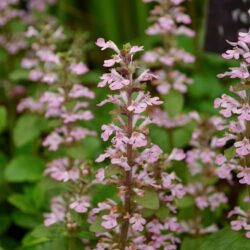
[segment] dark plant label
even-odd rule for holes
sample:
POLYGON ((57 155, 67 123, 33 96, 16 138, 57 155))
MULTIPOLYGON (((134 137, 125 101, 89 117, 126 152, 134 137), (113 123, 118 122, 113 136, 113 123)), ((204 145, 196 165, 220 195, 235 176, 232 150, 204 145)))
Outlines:
POLYGON ((250 27, 250 15, 247 13, 250 8, 250 0, 209 0, 207 25, 206 29, 205 50, 211 52, 221 53, 230 47, 226 42, 226 40, 232 41, 236 41, 238 32, 242 31, 247 32, 250 27))

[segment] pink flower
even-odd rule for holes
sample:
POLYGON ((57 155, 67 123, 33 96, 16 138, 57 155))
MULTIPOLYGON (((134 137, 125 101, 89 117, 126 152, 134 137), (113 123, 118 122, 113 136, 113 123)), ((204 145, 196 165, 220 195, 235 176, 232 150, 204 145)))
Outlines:
POLYGON ((50 177, 56 180, 61 181, 67 182, 68 180, 74 181, 78 180, 80 177, 80 170, 75 166, 69 166, 69 162, 67 158, 63 158, 61 159, 57 159, 48 164, 48 168, 45 170, 45 174, 50 175, 50 177))
POLYGON ((141 91, 133 102, 127 109, 130 111, 132 111, 137 114, 143 113, 147 108, 148 106, 161 105, 163 102, 158 98, 160 97, 154 97, 152 98, 147 95, 146 95, 142 92, 141 91))
POLYGON ((32 81, 38 81, 42 78, 43 74, 40 70, 39 70, 34 69, 30 71, 29 75, 29 79, 32 81))
POLYGON ((237 176, 240 180, 238 181, 242 184, 245 184, 250 185, 250 168, 246 167, 242 168, 244 167, 240 167, 240 171, 237 175, 237 176))
POLYGON ((216 170, 216 174, 219 175, 217 176, 223 179, 228 179, 228 180, 232 179, 232 173, 231 175, 232 170, 233 170, 237 167, 233 164, 228 163, 226 164, 222 164, 221 167, 216 170))
POLYGON ((86 87, 79 84, 75 84, 72 88, 69 93, 69 96, 74 99, 78 98, 83 97, 91 99, 93 99, 95 96, 94 92, 91 91, 86 87))
POLYGON ((88 196, 80 196, 82 197, 78 197, 71 203, 70 204, 70 208, 74 210, 79 213, 83 213, 87 212, 88 208, 90 207, 90 203, 89 200, 90 200, 88 196))
POLYGON ((43 146, 48 147, 49 150, 52 151, 56 151, 61 143, 63 143, 63 139, 58 133, 54 132, 52 133, 46 137, 44 141, 43 142, 43 146))
POLYGON ((23 58, 21 64, 22 67, 27 69, 31 69, 32 67, 37 66, 38 62, 37 60, 28 58, 23 58))
POLYGON ((132 229, 135 231, 141 231, 139 232, 143 231, 144 227, 144 226, 146 223, 146 221, 140 214, 136 213, 129 219, 130 224, 132 225, 132 229))
POLYGON ((26 37, 31 38, 29 37, 34 37, 38 36, 39 32, 32 26, 29 26, 27 32, 26 30, 26 35, 25 33, 26 37))
POLYGON ((217 108, 221 107, 223 109, 219 112, 225 117, 229 117, 233 115, 232 114, 237 112, 237 108, 241 106, 240 103, 233 98, 225 94, 223 94, 221 98, 219 98, 215 99, 214 103, 214 107, 217 108))
POLYGON ((180 161, 184 159, 185 159, 186 156, 183 150, 181 149, 174 148, 168 158, 169 161, 173 160, 180 161))
POLYGON ((51 202, 51 213, 45 213, 44 215, 45 219, 44 222, 45 226, 49 226, 60 222, 64 221, 66 214, 66 212, 65 203, 61 197, 54 197, 51 202))
POLYGON ((209 206, 207 205, 209 205, 206 197, 204 196, 200 196, 195 199, 196 205, 199 209, 203 209, 207 207, 209 206))
POLYGON ((107 141, 109 138, 114 132, 121 131, 121 129, 119 127, 112 124, 108 125, 102 125, 101 129, 103 130, 102 136, 101 136, 103 140, 103 141, 107 141))
POLYGON ((120 63, 122 61, 120 57, 121 56, 115 55, 114 55, 112 59, 105 60, 103 66, 106 67, 111 67, 115 65, 116 63, 120 63))
POLYGON ((178 230, 180 227, 179 223, 177 222, 177 218, 170 218, 168 219, 167 219, 164 225, 164 228, 167 230, 169 230, 174 232, 178 231, 178 230))
POLYGON ((211 207, 211 211, 216 211, 214 210, 222 204, 226 204, 228 201, 228 200, 224 193, 213 193, 208 199, 210 207, 211 207))
POLYGON ((149 70, 146 70, 141 74, 140 75, 137 79, 139 82, 142 82, 151 81, 159 78, 155 75, 149 72, 149 70))
POLYGON ((105 177, 105 169, 101 168, 102 169, 98 169, 96 176, 96 179, 98 183, 102 183, 104 181, 105 177))
POLYGON ((231 226, 232 230, 236 231, 240 231, 241 230, 245 228, 243 227, 247 224, 246 223, 245 219, 241 218, 240 219, 231 221, 231 226))
POLYGON ((106 42, 105 41, 103 38, 98 38, 96 42, 96 45, 102 48, 100 49, 102 50, 106 50, 104 49, 110 48, 114 50, 115 52, 119 54, 120 52, 120 51, 117 46, 116 46, 114 42, 110 41, 106 42))
POLYGON ((234 144, 234 145, 236 148, 236 153, 240 156, 246 156, 250 154, 250 142, 248 138, 247 140, 246 136, 242 141, 239 141, 234 144))
POLYGON ((129 80, 124 78, 114 69, 113 70, 112 68, 111 73, 106 73, 102 75, 101 80, 103 81, 99 82, 98 87, 103 87, 107 85, 105 84, 109 84, 109 88, 112 90, 117 90, 121 89, 130 84, 130 82, 129 80))
POLYGON ((181 184, 176 184, 178 185, 174 185, 171 189, 171 191, 172 195, 178 198, 182 198, 185 194, 186 192, 184 186, 181 184))
POLYGON ((148 148, 144 150, 141 154, 139 158, 138 158, 135 160, 139 162, 141 161, 145 161, 151 163, 153 163, 157 161, 162 153, 162 150, 156 145, 154 145, 150 148, 148 148))
POLYGON ((58 80, 58 79, 57 75, 52 73, 47 73, 49 74, 44 74, 42 77, 42 82, 49 83, 47 84, 52 84, 58 80))
POLYGON ((158 20, 160 27, 161 28, 165 30, 163 31, 172 31, 174 27, 174 21, 170 18, 172 17, 164 16, 162 18, 161 16, 158 20))
POLYGON ((59 57, 52 51, 48 49, 42 49, 38 51, 37 50, 36 54, 39 59, 44 62, 47 62, 57 64, 61 63, 60 62, 59 57))
POLYGON ((144 50, 144 47, 142 46, 132 46, 129 52, 129 53, 133 55, 134 54, 136 53, 144 50))
POLYGON ((72 64, 70 67, 70 69, 74 74, 79 75, 86 74, 84 73, 88 72, 88 68, 87 67, 84 63, 81 62, 77 64, 72 64))
POLYGON ((239 32, 239 41, 245 42, 245 43, 249 44, 250 42, 250 33, 249 32, 245 33, 243 32, 239 32))
POLYGON ((109 229, 115 228, 118 224, 116 218, 117 220, 118 215, 116 214, 110 214, 108 215, 104 215, 102 216, 103 222, 101 224, 104 228, 109 229))
POLYGON ((122 167, 122 169, 123 167, 125 171, 128 171, 132 168, 128 165, 127 158, 127 157, 122 156, 119 158, 113 158, 111 161, 112 164, 118 165, 122 167))
POLYGON ((129 137, 129 141, 128 143, 133 145, 136 148, 143 147, 147 145, 147 139, 145 135, 141 133, 137 132, 133 132, 132 136, 131 137, 130 139, 129 137))
POLYGON ((244 104, 243 106, 235 111, 236 114, 240 114, 241 115, 237 118, 240 120, 250 121, 250 108, 249 104, 244 104))
POLYGON ((219 74, 218 77, 221 78, 222 78, 226 76, 230 76, 230 78, 234 78, 247 79, 249 77, 249 73, 247 67, 247 65, 243 63, 242 63, 240 67, 236 67, 230 68, 231 70, 230 72, 226 72, 223 74, 219 74))
POLYGON ((238 50, 240 49, 236 47, 232 50, 227 50, 224 54, 223 52, 222 57, 229 60, 234 58, 234 59, 238 60, 240 58, 241 50, 238 50))

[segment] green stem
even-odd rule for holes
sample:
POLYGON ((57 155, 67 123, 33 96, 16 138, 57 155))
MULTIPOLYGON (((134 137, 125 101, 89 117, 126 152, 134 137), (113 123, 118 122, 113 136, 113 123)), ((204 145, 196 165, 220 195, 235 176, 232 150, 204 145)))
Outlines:
POLYGON ((68 249, 71 250, 76 250, 76 238, 74 234, 75 233, 71 233, 69 234, 68 243, 68 249))

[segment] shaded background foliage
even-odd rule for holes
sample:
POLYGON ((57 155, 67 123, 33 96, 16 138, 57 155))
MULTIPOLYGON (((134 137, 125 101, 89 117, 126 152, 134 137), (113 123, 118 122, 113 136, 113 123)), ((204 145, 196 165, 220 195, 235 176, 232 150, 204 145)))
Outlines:
MULTIPOLYGON (((17 57, 13 62, 2 48, 0 54, 0 76, 1 80, 0 99, 0 190, 0 248, 11 249, 64 249, 64 239, 58 239, 51 245, 46 245, 42 248, 31 247, 37 240, 35 233, 42 235, 39 239, 42 241, 54 236, 50 231, 44 232, 38 228, 42 221, 42 213, 46 210, 48 199, 56 190, 48 179, 44 180, 42 173, 44 168, 44 163, 39 155, 45 154, 40 146, 41 142, 40 138, 49 130, 50 126, 44 119, 31 115, 16 115, 16 106, 18 99, 8 94, 11 90, 11 86, 22 84, 32 89, 35 86, 28 86, 25 80, 24 72, 20 69, 20 61, 17 57), (21 248, 21 242, 28 243, 28 247, 21 248), (33 235, 27 235, 34 227, 36 230, 33 235), (10 84, 6 79, 10 80, 10 84)), ((147 19, 150 6, 145 4, 140 0, 58 0, 58 4, 51 9, 51 13, 55 15, 67 26, 67 33, 83 31, 87 33, 89 43, 86 45, 87 55, 87 63, 93 71, 83 78, 83 81, 94 88, 97 82, 101 72, 103 57, 95 47, 94 42, 98 37, 113 40, 120 45, 129 42, 135 44, 144 45, 146 50, 152 48, 160 40, 145 35, 145 30, 148 25, 147 19)), ((187 73, 194 79, 194 83, 190 87, 185 99, 185 104, 180 109, 200 111, 205 116, 215 113, 213 106, 213 99, 227 90, 224 82, 216 78, 217 74, 222 72, 233 63, 222 60, 219 55, 214 54, 204 51, 204 40, 206 29, 207 3, 203 0, 188 1, 187 8, 193 20, 192 28, 198 33, 195 39, 180 37, 180 45, 195 55, 197 59, 195 65, 187 69, 187 73)), ((96 138, 90 138, 72 152, 72 154, 84 155, 94 160, 99 153, 105 148, 105 144, 96 138)), ((109 107, 98 108, 94 105, 105 97, 105 90, 97 89, 97 97, 92 106, 95 117, 92 129, 100 131, 101 124, 108 122, 110 118, 108 114, 109 107)), ((160 129, 155 129, 152 133, 152 140, 159 144, 164 150, 168 150, 168 139, 166 133, 160 129)), ((175 135, 175 146, 186 146, 191 134, 192 128, 188 127, 175 135)), ((103 200, 108 196, 114 194, 114 188, 108 188, 98 187, 93 191, 94 203, 103 200)), ((190 246, 191 242, 186 242, 182 249, 199 249, 190 246)), ((168 104, 172 107, 176 105, 175 100, 168 104)), ((22 29, 21 25, 14 28, 22 29)))

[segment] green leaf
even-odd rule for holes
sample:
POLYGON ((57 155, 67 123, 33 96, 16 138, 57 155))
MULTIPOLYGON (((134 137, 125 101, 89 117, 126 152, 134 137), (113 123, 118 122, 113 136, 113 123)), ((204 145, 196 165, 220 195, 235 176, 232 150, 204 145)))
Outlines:
POLYGON ((144 195, 142 196, 135 196, 135 202, 141 205, 145 208, 156 210, 159 208, 159 199, 157 194, 156 191, 152 190, 144 190, 144 195))
POLYGON ((162 207, 161 207, 155 212, 157 213, 155 213, 158 218, 162 219, 166 218, 169 214, 170 212, 168 208, 164 206, 162 207))
POLYGON ((78 234, 79 237, 81 238, 90 240, 95 239, 95 234, 91 232, 87 231, 80 231, 78 234))
POLYGON ((121 168, 117 166, 113 165, 109 165, 106 169, 105 167, 105 177, 108 178, 122 173, 123 172, 121 168))
POLYGON ((200 250, 200 247, 204 239, 202 238, 192 238, 186 237, 182 242, 180 250, 200 250))
POLYGON ((182 148, 188 145, 189 142, 192 136, 192 132, 189 128, 185 127, 181 127, 183 128, 178 128, 173 131, 173 135, 174 145, 176 147, 182 148))
POLYGON ((32 203, 28 197, 22 194, 13 194, 9 196, 8 200, 11 204, 15 206, 23 212, 28 213, 32 213, 34 212, 34 208, 32 203))
POLYGON ((235 151, 235 147, 233 146, 229 148, 224 151, 224 156, 225 154, 226 158, 230 160, 231 159, 235 156, 236 152, 235 151))
POLYGON ((215 233, 208 237, 206 239, 202 245, 201 246, 200 250, 249 250, 250 242, 250 240, 245 237, 244 232, 235 232, 228 228, 223 229, 219 231, 220 232, 215 233))
POLYGON ((160 128, 155 125, 151 125, 150 128, 150 134, 149 132, 152 142, 158 145, 166 152, 167 152, 171 151, 170 144, 169 135, 167 133, 166 129, 164 129, 160 128))
POLYGON ((101 224, 103 221, 101 215, 99 216, 97 216, 92 224, 91 223, 90 230, 91 232, 98 233, 107 232, 107 228, 106 230, 104 227, 103 228, 101 224))
MULTIPOLYGON (((201 73, 195 74, 193 78, 194 78, 194 82, 189 87, 189 93, 192 97, 196 98, 209 97, 214 98, 220 95, 224 90, 221 84, 219 79, 216 76, 215 72, 207 69, 201 73)), ((211 101, 210 100, 212 106, 212 99, 211 101)))
POLYGON ((92 191, 92 200, 94 205, 97 205, 98 203, 103 201, 109 198, 110 198, 116 201, 118 200, 117 197, 117 190, 115 186, 113 185, 106 185, 98 184, 94 186, 93 187, 91 191, 92 191))
POLYGON ((71 147, 67 150, 70 156, 74 157, 73 158, 85 160, 83 159, 95 159, 102 151, 100 147, 100 143, 99 139, 95 137, 89 136, 90 137, 86 137, 82 142, 77 145, 73 147, 71 147))
POLYGON ((44 167, 43 163, 38 157, 32 156, 21 155, 11 160, 11 161, 7 166, 4 174, 7 181, 12 182, 26 182, 24 181, 31 182, 36 181, 40 179, 42 175, 44 167))
POLYGON ((1 106, 0 109, 0 132, 1 132, 6 128, 7 122, 7 112, 5 107, 1 106))
POLYGON ((184 102, 184 98, 182 94, 176 91, 172 90, 164 98, 164 107, 165 111, 167 111, 170 116, 174 116, 181 112, 183 108, 184 102))
MULTIPOLYGON (((54 240, 52 239, 60 238, 59 235, 64 235, 65 233, 62 228, 57 226, 46 227, 43 225, 39 225, 41 226, 38 226, 32 231, 23 238, 22 242, 23 246, 33 246, 37 245, 50 241, 54 240)), ((58 249, 56 248, 47 248, 50 249, 58 249)))
POLYGON ((191 199, 193 198, 189 196, 185 196, 184 198, 177 200, 177 207, 180 208, 184 208, 189 207, 195 204, 193 199, 191 199))
POLYGON ((0 235, 4 233, 9 227, 11 223, 10 216, 7 214, 5 214, 1 213, 0 218, 0 235))
POLYGON ((13 132, 14 142, 17 147, 18 147, 22 146, 31 141, 37 138, 42 132, 47 130, 48 126, 47 121, 44 119, 40 117, 34 115, 28 114, 29 115, 24 115, 19 118, 13 132))
POLYGON ((12 71, 10 75, 9 76, 11 81, 17 81, 24 80, 28 79, 28 71, 24 69, 17 69, 13 71, 12 71))
POLYGON ((18 210, 15 210, 12 215, 12 218, 15 224, 21 227, 29 229, 32 229, 39 225, 41 223, 41 219, 38 219, 36 215, 35 215, 24 213, 18 210))

